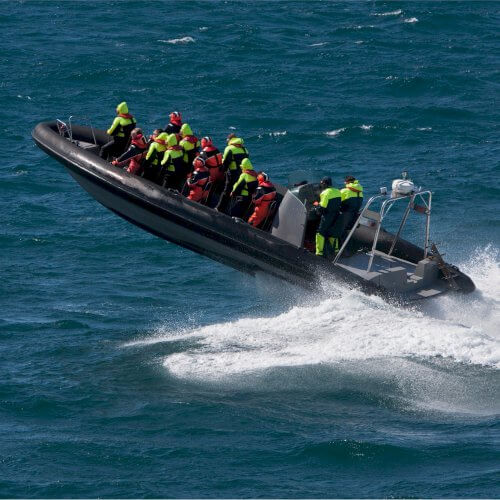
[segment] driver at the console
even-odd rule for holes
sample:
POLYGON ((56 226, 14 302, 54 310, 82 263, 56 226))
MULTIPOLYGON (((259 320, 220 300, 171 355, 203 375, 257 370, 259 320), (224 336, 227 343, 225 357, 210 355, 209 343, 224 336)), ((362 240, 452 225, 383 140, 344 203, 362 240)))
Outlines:
POLYGON ((320 181, 320 186, 322 190, 320 194, 320 201, 314 203, 315 207, 314 210, 321 218, 319 226, 316 235, 316 255, 327 257, 329 253, 334 253, 338 252, 338 235, 334 235, 333 229, 340 211, 341 203, 341 192, 332 186, 332 181, 330 177, 325 177, 320 181), (324 255, 325 245, 325 240, 329 240, 326 250, 326 255, 324 255))

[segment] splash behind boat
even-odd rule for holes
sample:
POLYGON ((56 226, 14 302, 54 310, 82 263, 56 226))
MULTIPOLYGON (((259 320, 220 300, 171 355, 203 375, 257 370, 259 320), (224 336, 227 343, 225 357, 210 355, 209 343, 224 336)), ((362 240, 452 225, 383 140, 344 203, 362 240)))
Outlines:
POLYGON ((311 251, 310 241, 317 225, 311 209, 320 187, 316 184, 306 182, 294 187, 277 186, 279 204, 269 222, 269 232, 255 228, 244 222, 187 199, 176 191, 166 189, 114 166, 99 157, 100 146, 108 141, 108 136, 104 131, 72 124, 70 119, 69 124, 57 121, 39 123, 33 131, 33 139, 40 148, 64 165, 75 180, 92 196, 103 205, 130 222, 157 236, 244 272, 252 274, 260 271, 306 287, 314 286, 323 277, 358 287, 368 293, 375 293, 408 301, 437 296, 450 291, 468 293, 475 289, 473 281, 455 267, 445 263, 429 239, 432 192, 419 190, 400 194, 393 198, 383 193, 369 199, 336 257, 330 260, 315 255, 311 251), (426 217, 424 249, 400 238, 401 233, 410 214, 416 211, 426 217), (399 227, 395 235, 384 230, 382 223, 395 203, 406 205, 399 227))

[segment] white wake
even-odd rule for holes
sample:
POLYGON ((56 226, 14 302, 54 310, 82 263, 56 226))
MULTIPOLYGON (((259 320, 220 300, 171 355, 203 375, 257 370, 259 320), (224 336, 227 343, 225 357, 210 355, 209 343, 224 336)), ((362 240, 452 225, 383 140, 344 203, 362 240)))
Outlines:
POLYGON ((161 327, 151 336, 126 344, 139 345, 189 340, 187 350, 168 355, 164 360, 164 365, 173 376, 206 381, 229 379, 235 376, 244 376, 282 367, 295 367, 311 365, 331 365, 359 360, 429 359, 440 358, 454 362, 500 368, 500 325, 499 304, 500 274, 498 252, 490 247, 480 252, 477 257, 461 266, 475 281, 478 291, 468 296, 447 296, 425 304, 417 309, 404 309, 388 304, 378 297, 369 297, 355 290, 339 289, 334 285, 325 286, 324 294, 306 297, 306 302, 274 317, 252 317, 180 331, 161 327))

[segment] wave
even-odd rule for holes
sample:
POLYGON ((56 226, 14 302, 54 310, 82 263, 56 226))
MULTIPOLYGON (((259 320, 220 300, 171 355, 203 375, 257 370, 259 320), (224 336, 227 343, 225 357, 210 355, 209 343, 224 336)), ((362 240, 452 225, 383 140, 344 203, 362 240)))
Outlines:
POLYGON ((332 137, 336 137, 337 136, 343 132, 348 128, 344 127, 342 128, 326 132, 325 131, 325 135, 332 137))
POLYGON ((158 42, 172 44, 183 44, 194 43, 195 41, 196 40, 192 37, 188 36, 180 38, 165 40, 159 39, 161 40, 157 40, 158 42))
POLYGON ((329 137, 336 137, 346 132, 351 132, 357 130, 361 130, 365 132, 372 130, 374 127, 374 125, 368 124, 361 124, 363 125, 348 127, 344 127, 330 131, 325 132, 325 135, 329 137))
POLYGON ((379 16, 381 17, 390 16, 396 16, 402 14, 402 10, 400 9, 396 9, 398 10, 388 12, 380 13, 375 13, 371 15, 375 16, 379 16))
POLYGON ((416 23, 420 20, 417 19, 419 18, 413 17, 409 18, 405 18, 404 21, 406 23, 416 23))

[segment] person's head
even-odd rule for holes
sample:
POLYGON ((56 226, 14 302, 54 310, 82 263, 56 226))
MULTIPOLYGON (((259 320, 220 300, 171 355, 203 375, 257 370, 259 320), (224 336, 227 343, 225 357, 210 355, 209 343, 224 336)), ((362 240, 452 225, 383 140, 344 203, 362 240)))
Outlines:
POLYGON ((332 186, 332 180, 330 177, 326 176, 322 178, 320 182, 320 187, 323 189, 325 189, 332 186))
POLYGON ((184 137, 193 135, 192 129, 188 123, 184 123, 181 128, 180 131, 181 136, 184 137))
POLYGON ((205 158, 200 156, 197 156, 193 161, 193 166, 195 169, 199 168, 203 168, 205 165, 205 158))
POLYGON ((140 128, 134 128, 131 132, 131 137, 132 139, 136 139, 137 137, 142 135, 142 129, 140 128))
POLYGON ((163 132, 162 129, 155 129, 152 134, 151 137, 153 139, 157 137, 158 137, 159 134, 163 132))
POLYGON ((182 125, 182 117, 180 113, 176 111, 174 111, 169 114, 170 122, 176 125, 182 125))
POLYGON ((344 183, 347 184, 351 183, 356 181, 356 178, 350 175, 347 175, 344 180, 344 183))
POLYGON ((253 166, 249 158, 244 158, 241 163, 241 169, 244 170, 254 170, 253 166))
POLYGON ((212 139, 208 136, 206 136, 201 139, 201 147, 203 148, 207 147, 211 147, 213 146, 212 139))
POLYGON ((268 175, 264 172, 259 172, 259 173, 257 177, 259 184, 261 184, 267 181, 268 179, 268 175))
POLYGON ((165 132, 161 132, 155 139, 155 141, 161 144, 165 144, 168 138, 168 134, 165 132))
POLYGON ((231 140, 232 139, 236 137, 236 134, 234 133, 229 133, 231 134, 228 134, 227 138, 227 142, 228 144, 231 140))
POLYGON ((179 142, 176 134, 172 133, 173 134, 169 134, 167 140, 167 146, 170 147, 178 146, 179 142))
POLYGON ((119 103, 117 107, 116 108, 116 113, 119 114, 128 114, 128 106, 126 102, 124 101, 120 103, 119 103))

